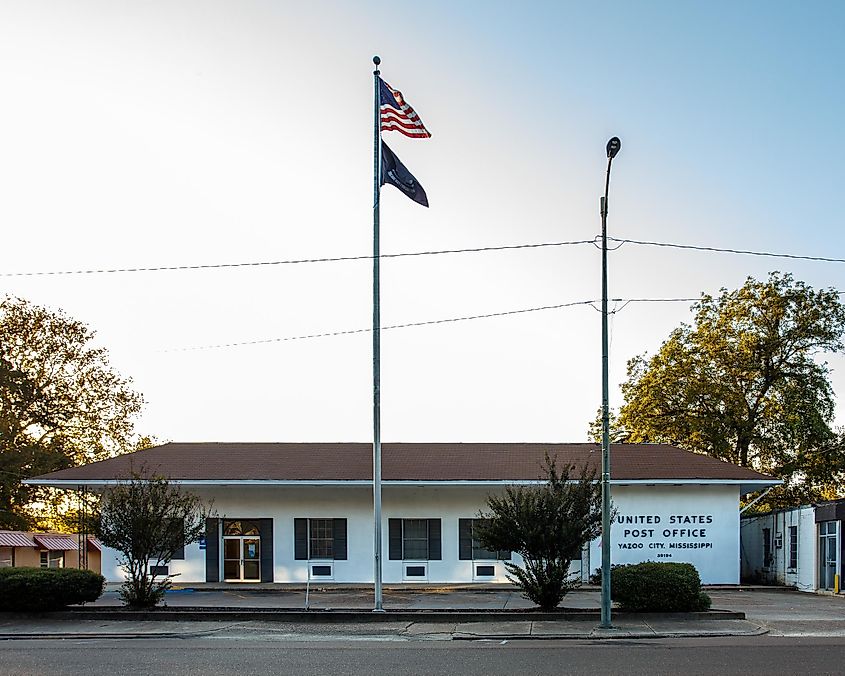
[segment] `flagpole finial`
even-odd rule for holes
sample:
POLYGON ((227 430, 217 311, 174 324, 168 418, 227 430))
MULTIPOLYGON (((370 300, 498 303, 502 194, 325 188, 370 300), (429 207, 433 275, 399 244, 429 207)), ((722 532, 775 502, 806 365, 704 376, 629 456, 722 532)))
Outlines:
POLYGON ((373 74, 379 74, 379 70, 378 68, 381 62, 381 61, 380 57, 376 55, 376 56, 373 57, 373 62, 376 67, 376 69, 373 74))

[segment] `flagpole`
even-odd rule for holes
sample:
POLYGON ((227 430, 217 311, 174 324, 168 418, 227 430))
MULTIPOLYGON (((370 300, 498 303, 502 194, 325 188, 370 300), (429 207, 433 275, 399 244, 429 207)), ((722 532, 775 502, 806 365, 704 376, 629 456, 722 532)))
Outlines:
POLYGON ((374 192, 373 215, 373 505, 374 529, 374 612, 383 612, 382 585, 382 540, 381 463, 380 406, 380 280, 379 276, 380 248, 379 236, 380 228, 380 175, 382 159, 381 155, 380 112, 380 58, 374 55, 373 62, 376 68, 373 72, 374 82, 374 192))

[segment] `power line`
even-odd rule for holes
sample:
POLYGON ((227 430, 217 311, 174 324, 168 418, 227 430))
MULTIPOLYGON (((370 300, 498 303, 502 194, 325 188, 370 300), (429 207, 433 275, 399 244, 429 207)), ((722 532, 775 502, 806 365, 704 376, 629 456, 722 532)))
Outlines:
MULTIPOLYGON (((249 268, 288 265, 373 260, 371 254, 370 255, 346 256, 225 263, 163 266, 144 266, 120 268, 101 268, 49 271, 9 272, 0 273, 0 277, 26 277, 83 275, 152 272, 249 268)), ((608 241, 616 242, 617 246, 609 250, 614 251, 627 244, 709 252, 834 263, 845 263, 845 258, 839 258, 803 255, 700 245, 694 245, 607 236, 608 241)), ((382 259, 515 250, 533 249, 590 244, 597 246, 597 236, 592 239, 518 244, 509 245, 403 252, 380 255, 382 259)))
POLYGON ((625 244, 630 244, 711 252, 726 253, 764 257, 769 257, 820 262, 845 263, 845 259, 837 258, 791 254, 717 247, 696 245, 691 245, 663 242, 616 238, 608 236, 607 239, 618 243, 620 247, 625 244))
MULTIPOLYGON (((172 271, 201 270, 258 267, 319 263, 373 260, 373 255, 361 255, 359 256, 347 256, 229 263, 119 268, 88 269, 53 271, 14 272, 0 273, 0 277, 19 277, 81 275, 172 271)), ((595 239, 582 240, 534 243, 523 244, 407 252, 380 255, 381 259, 468 253, 556 247, 574 245, 593 244, 595 239)))
MULTIPOLYGON (((596 309, 594 305, 599 300, 582 300, 572 302, 499 312, 407 323, 380 327, 384 330, 388 330, 435 325, 523 314, 577 306, 590 306, 596 309)), ((363 328, 294 336, 262 339, 210 345, 166 349, 162 352, 189 352, 267 344, 367 333, 371 333, 373 328, 363 328)), ((626 303, 613 312, 618 314, 628 303, 659 302, 687 302, 701 300, 697 298, 648 298, 626 299, 617 298, 609 300, 626 303)))
MULTIPOLYGON (((380 330, 388 330, 424 326, 490 318, 520 314, 583 305, 590 305, 597 300, 584 300, 560 304, 500 312, 416 322, 386 326, 382 326, 380 330)), ((274 343, 357 334, 372 332, 372 328, 363 328, 314 334, 236 342, 230 343, 182 348, 167 349, 163 352, 179 352, 215 349, 274 343)))

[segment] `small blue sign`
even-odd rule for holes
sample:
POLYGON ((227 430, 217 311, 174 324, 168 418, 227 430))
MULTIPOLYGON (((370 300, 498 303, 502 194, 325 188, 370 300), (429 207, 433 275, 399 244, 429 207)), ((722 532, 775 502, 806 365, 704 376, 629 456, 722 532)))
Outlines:
POLYGON ((207 545, 207 541, 205 536, 201 536, 199 540, 199 549, 201 550, 205 550, 207 545))

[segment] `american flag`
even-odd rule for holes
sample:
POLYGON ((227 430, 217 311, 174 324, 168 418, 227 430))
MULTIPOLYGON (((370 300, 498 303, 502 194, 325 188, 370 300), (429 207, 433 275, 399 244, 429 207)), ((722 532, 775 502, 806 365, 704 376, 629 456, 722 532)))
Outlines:
POLYGON ((382 131, 397 131, 409 137, 416 138, 427 138, 431 136, 414 110, 404 99, 401 92, 393 88, 380 78, 380 122, 382 131))

